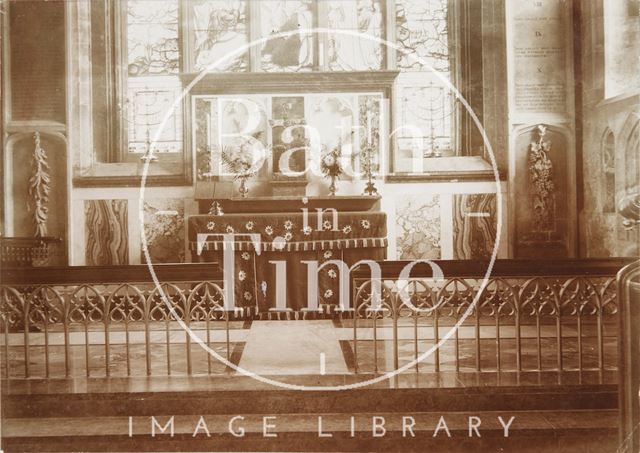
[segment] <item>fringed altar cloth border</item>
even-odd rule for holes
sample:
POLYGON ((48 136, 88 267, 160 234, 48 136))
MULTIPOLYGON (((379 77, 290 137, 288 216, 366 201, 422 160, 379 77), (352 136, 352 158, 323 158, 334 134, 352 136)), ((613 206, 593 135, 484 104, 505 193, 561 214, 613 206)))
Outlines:
MULTIPOLYGON (((273 251, 277 252, 292 251, 298 252, 303 251, 334 250, 360 248, 380 248, 387 247, 388 243, 387 238, 352 238, 348 239, 337 239, 327 240, 305 241, 279 242, 278 241, 266 242, 260 241, 259 246, 260 250, 269 252, 273 251)), ((204 241, 199 248, 198 241, 190 241, 190 249, 194 251, 221 251, 230 249, 236 251, 256 251, 256 244, 250 241, 236 241, 232 242, 218 241, 204 241)))

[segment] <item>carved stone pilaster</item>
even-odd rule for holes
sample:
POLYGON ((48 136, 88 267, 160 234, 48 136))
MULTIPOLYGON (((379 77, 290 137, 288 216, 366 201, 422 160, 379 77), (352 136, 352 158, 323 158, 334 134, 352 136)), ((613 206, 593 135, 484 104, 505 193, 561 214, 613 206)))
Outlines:
POLYGON ((36 131, 33 136, 35 145, 32 161, 33 174, 29 180, 29 184, 28 188, 31 205, 30 207, 33 211, 33 220, 35 227, 35 237, 43 237, 47 236, 48 207, 50 188, 50 179, 48 159, 46 152, 41 146, 40 132, 36 131))

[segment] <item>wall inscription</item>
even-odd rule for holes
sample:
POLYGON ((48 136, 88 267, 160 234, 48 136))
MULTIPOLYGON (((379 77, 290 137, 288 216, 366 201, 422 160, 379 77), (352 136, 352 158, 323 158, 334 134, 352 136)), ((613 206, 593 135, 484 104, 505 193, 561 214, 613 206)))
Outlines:
POLYGON ((567 27, 566 2, 562 0, 512 0, 512 14, 513 38, 511 42, 514 65, 514 106, 517 113, 565 113, 567 104, 567 65, 567 40, 566 33, 567 27))

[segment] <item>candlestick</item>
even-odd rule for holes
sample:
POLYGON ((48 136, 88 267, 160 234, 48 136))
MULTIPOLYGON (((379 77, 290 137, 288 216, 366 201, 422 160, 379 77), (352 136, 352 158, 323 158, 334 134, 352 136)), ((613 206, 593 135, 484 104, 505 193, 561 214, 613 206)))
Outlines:
POLYGON ((378 191, 373 180, 373 149, 370 147, 368 147, 365 153, 366 160, 365 173, 367 179, 367 183, 365 188, 364 193, 371 196, 377 195, 378 191))

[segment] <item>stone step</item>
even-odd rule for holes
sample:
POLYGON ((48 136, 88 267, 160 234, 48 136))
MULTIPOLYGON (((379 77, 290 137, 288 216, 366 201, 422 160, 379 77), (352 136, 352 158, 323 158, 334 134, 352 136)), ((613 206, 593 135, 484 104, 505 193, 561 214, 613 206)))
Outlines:
POLYGON ((7 452, 115 451, 323 451, 332 452, 388 451, 419 452, 504 452, 605 453, 616 451, 618 416, 614 410, 544 411, 490 411, 456 412, 452 411, 411 413, 407 411, 348 414, 340 413, 305 414, 245 414, 243 419, 233 419, 233 434, 229 429, 229 422, 236 416, 208 414, 177 415, 173 417, 173 437, 170 433, 170 414, 156 414, 156 435, 152 436, 153 419, 146 417, 113 416, 103 417, 8 418, 3 421, 3 449, 7 452), (504 425, 508 423, 513 416, 506 438, 504 425), (470 422, 477 426, 477 431, 469 427, 470 422), (158 426, 166 427, 163 435, 158 426), (239 437, 242 428, 245 435, 239 437))
POLYGON ((16 418, 97 416, 143 416, 161 414, 187 415, 196 413, 219 414, 251 413, 292 414, 340 413, 453 411, 485 411, 599 409, 615 409, 617 405, 617 387, 613 385, 568 385, 564 386, 468 387, 450 388, 366 388, 337 391, 298 391, 281 389, 155 392, 52 393, 46 394, 7 394, 3 396, 3 413, 5 417, 16 418))

